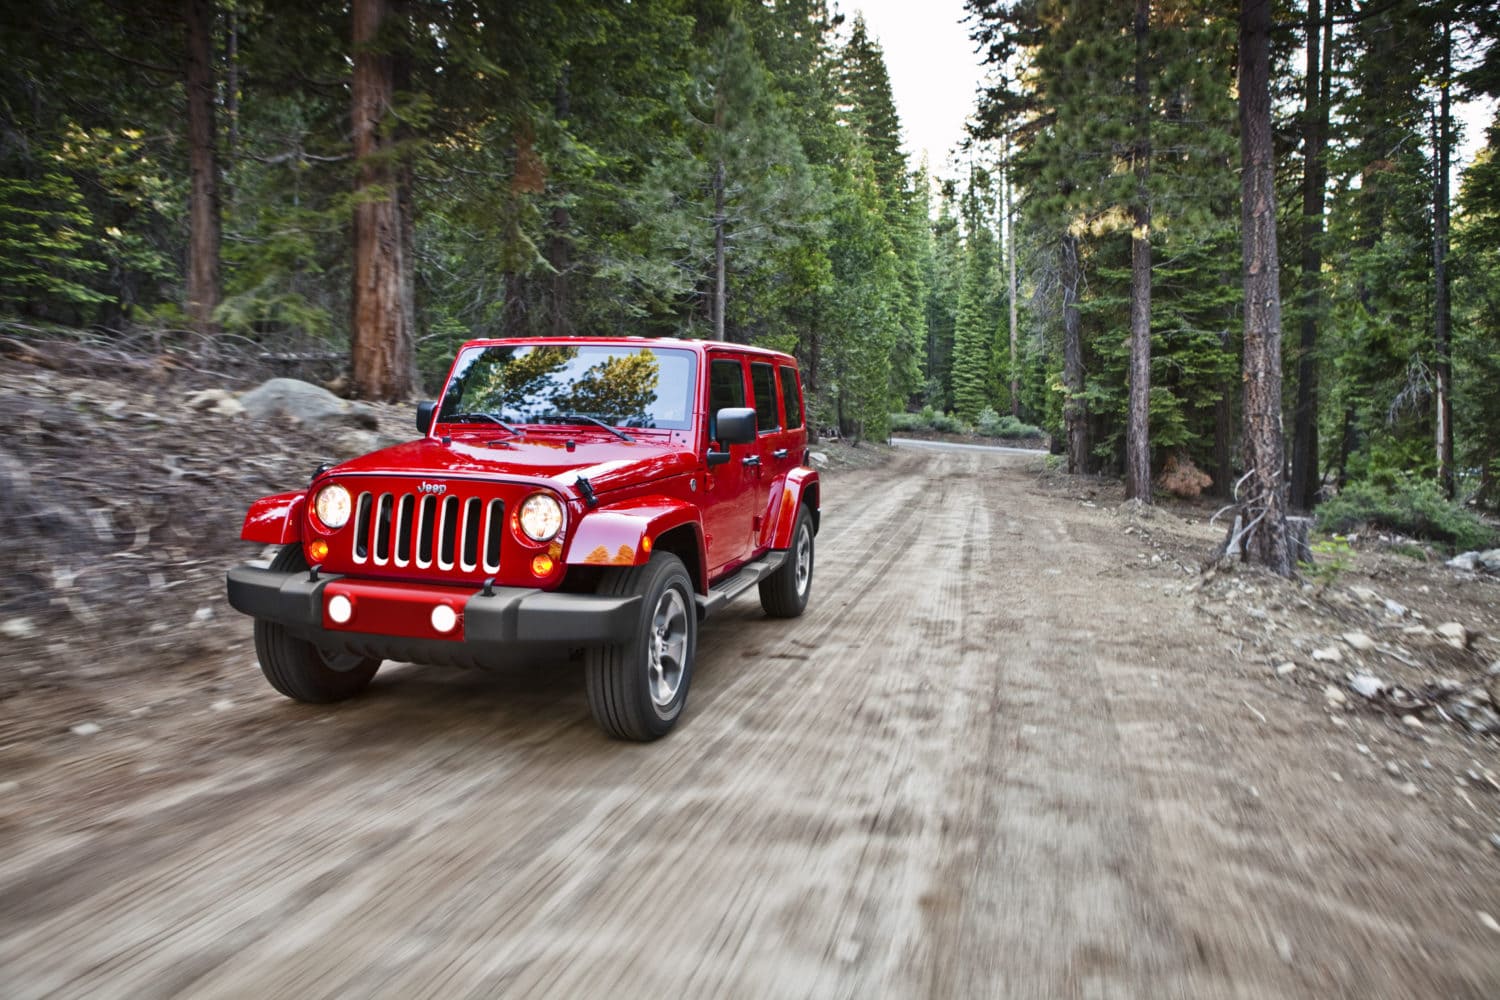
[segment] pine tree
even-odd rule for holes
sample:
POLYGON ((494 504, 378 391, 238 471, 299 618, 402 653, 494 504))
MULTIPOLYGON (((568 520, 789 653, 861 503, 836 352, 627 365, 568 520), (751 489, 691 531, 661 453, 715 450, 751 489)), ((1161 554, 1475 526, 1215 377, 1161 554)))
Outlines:
POLYGON ((993 225, 994 207, 989 173, 976 166, 971 172, 963 201, 964 237, 963 277, 960 287, 954 338, 953 371, 953 398, 955 411, 963 420, 973 422, 984 407, 993 405, 996 380, 993 351, 995 335, 999 327, 1001 299, 998 292, 999 256, 993 225))

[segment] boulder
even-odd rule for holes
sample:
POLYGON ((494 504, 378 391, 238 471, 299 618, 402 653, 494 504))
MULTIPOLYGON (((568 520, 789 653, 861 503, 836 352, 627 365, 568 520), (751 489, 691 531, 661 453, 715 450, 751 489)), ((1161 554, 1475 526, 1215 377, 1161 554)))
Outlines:
POLYGON ((1488 573, 1500 575, 1500 547, 1478 553, 1476 561, 1479 569, 1488 573))
POLYGON ((327 440, 330 451, 339 460, 344 460, 373 452, 400 442, 386 437, 374 431, 354 428, 344 428, 331 435, 327 440))
POLYGON ((1456 622, 1449 622, 1438 625, 1436 629, 1437 636, 1450 645, 1459 649, 1466 649, 1471 645, 1475 637, 1464 625, 1456 622))
POLYGON ((222 416, 231 417, 244 413, 246 408, 232 393, 221 389, 208 389, 193 394, 185 401, 188 407, 195 410, 206 411, 222 416))
POLYGON ((259 420, 281 420, 293 423, 311 423, 359 427, 374 430, 377 426, 375 411, 367 405, 341 399, 321 387, 290 378, 274 378, 242 395, 239 400, 251 418, 259 420))
POLYGON ((1478 567, 1479 552, 1472 551, 1459 554, 1447 561, 1446 565, 1453 568, 1470 572, 1476 571, 1478 567))

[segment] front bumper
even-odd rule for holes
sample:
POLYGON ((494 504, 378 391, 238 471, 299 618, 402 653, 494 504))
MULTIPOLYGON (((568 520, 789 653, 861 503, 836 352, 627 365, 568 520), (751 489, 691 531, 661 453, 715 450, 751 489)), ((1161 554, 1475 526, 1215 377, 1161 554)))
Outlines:
POLYGON ((283 572, 245 564, 227 573, 227 597, 232 607, 257 619, 278 624, 325 649, 387 659, 487 667, 504 661, 519 647, 574 647, 627 641, 636 631, 639 619, 640 596, 610 597, 552 592, 531 588, 493 587, 489 593, 464 587, 408 584, 323 574, 314 578, 306 571, 283 572), (347 624, 334 623, 327 615, 327 600, 337 593, 350 597, 357 611, 347 624), (459 613, 457 627, 450 633, 439 633, 430 623, 431 610, 438 604, 447 604, 459 613))

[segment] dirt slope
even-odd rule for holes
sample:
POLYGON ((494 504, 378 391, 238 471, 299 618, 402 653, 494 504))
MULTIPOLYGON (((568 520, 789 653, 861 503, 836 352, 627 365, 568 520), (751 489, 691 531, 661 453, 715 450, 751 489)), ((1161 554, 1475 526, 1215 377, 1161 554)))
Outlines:
POLYGON ((254 669, 247 622, 224 616, 238 650, 197 675, 134 675, 97 706, 99 733, 20 737, 11 717, 0 729, 0 981, 7 996, 488 997, 1498 996, 1500 936, 1479 914, 1500 914, 1500 858, 1484 837, 1499 828, 1496 790, 1468 787, 1472 815, 1458 823, 1453 774, 1496 763, 1495 745, 1439 729, 1420 734, 1379 716, 1331 719, 1311 687, 1289 682, 1205 621, 1171 552, 1206 551, 1215 529, 1176 523, 1151 529, 1167 559, 1152 564, 1115 514, 1038 477, 1040 458, 977 452, 900 451, 885 468, 840 472, 829 484, 810 613, 793 623, 766 620, 749 596, 704 627, 688 717, 669 740, 645 747, 606 742, 589 722, 576 663, 526 664, 496 675, 388 665, 367 698, 327 711, 276 697, 254 669), (1430 774, 1414 794, 1384 770, 1381 749, 1430 774))

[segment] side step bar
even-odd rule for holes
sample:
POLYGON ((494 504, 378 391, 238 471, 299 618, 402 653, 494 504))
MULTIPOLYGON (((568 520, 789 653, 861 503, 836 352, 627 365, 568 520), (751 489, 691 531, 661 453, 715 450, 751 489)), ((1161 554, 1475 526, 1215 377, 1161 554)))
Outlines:
POLYGON ((780 568, 788 556, 788 550, 773 550, 746 564, 734 574, 711 587, 707 595, 695 595, 700 620, 719 609, 780 568))

